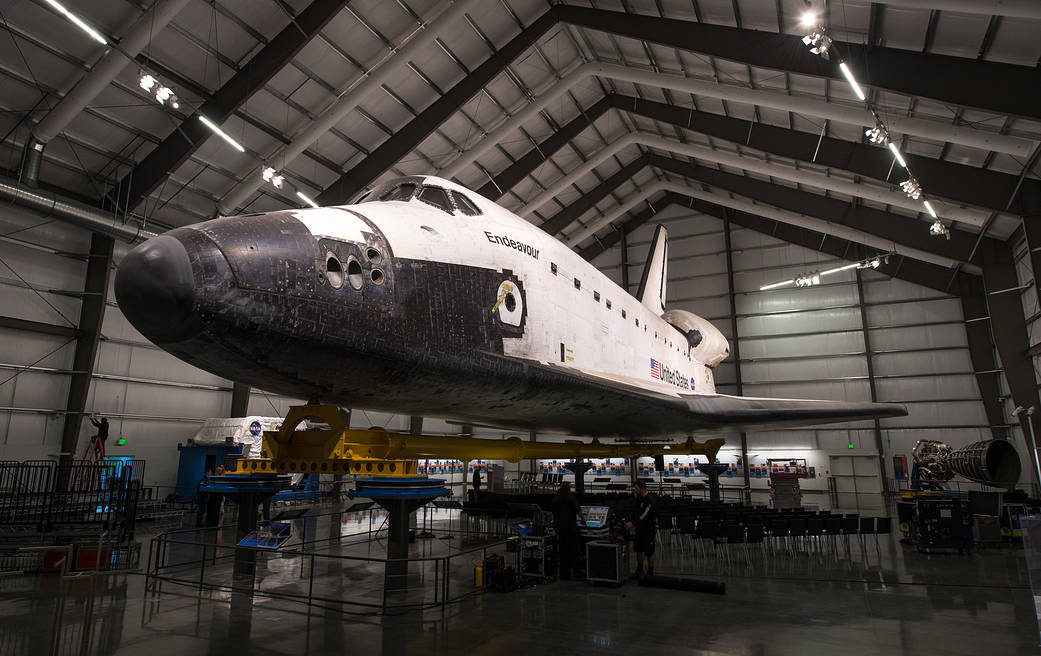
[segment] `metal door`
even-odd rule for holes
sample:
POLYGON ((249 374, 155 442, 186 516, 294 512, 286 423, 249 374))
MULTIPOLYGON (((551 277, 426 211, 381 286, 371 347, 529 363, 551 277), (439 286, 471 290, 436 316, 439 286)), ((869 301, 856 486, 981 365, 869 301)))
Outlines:
POLYGON ((830 456, 830 471, 829 488, 831 495, 832 509, 837 511, 879 513, 883 507, 881 478, 878 457, 873 455, 855 456, 830 456))

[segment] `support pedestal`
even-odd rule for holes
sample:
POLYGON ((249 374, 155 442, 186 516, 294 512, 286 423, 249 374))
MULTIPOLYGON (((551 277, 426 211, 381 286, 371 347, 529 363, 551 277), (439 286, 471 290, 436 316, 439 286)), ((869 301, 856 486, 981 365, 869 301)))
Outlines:
POLYGON ((442 496, 450 496, 451 492, 443 486, 445 480, 424 478, 375 478, 371 479, 358 479, 352 497, 361 497, 370 498, 388 511, 388 545, 385 572, 385 590, 407 590, 410 517, 413 512, 435 498, 442 496))
POLYGON ((722 463, 703 463, 696 466, 697 469, 709 477, 709 482, 710 500, 718 503, 721 499, 719 478, 720 474, 728 470, 729 465, 722 463))
MULTIPOLYGON (((210 476, 207 484, 199 489, 200 494, 210 494, 209 511, 216 506, 215 514, 219 514, 219 505, 225 496, 235 502, 237 510, 236 535, 236 542, 240 541, 257 528, 259 508, 270 500, 277 492, 287 489, 291 486, 291 479, 289 475, 258 474, 240 475, 236 473, 222 476, 210 476)), ((234 576, 252 578, 255 572, 256 551, 246 548, 235 549, 234 576)))
POLYGON ((564 465, 564 468, 573 473, 575 478, 575 494, 583 494, 585 491, 585 482, 584 477, 586 472, 593 467, 593 464, 587 461, 574 460, 564 465))

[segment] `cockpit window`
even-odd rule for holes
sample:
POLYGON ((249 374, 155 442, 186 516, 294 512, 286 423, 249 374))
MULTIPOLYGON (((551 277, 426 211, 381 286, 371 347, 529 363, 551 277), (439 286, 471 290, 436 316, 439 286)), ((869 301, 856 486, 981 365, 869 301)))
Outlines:
POLYGON ((413 183, 406 183, 395 186, 379 195, 379 201, 408 201, 415 193, 417 185, 413 183))
POLYGON ((457 207, 464 215, 471 216, 479 215, 482 213, 470 199, 458 192, 452 190, 451 195, 457 207))
POLYGON ((437 207, 449 213, 453 213, 453 209, 447 193, 443 188, 433 186, 424 186, 419 196, 419 199, 437 207))

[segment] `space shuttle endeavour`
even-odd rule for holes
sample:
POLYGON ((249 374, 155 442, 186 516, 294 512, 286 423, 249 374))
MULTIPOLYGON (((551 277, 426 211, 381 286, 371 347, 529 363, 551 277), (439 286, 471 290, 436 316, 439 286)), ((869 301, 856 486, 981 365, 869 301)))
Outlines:
POLYGON ((716 393, 713 369, 730 354, 727 340, 709 321, 684 310, 666 310, 667 234, 660 225, 635 298, 561 242, 498 205, 452 182, 427 175, 393 179, 345 206, 287 210, 222 218, 172 230, 135 247, 122 261, 115 279, 116 298, 125 316, 148 339, 180 359, 219 376, 292 397, 394 413, 444 418, 467 423, 577 435, 633 437, 678 436, 906 415, 904 407, 893 404, 738 397, 716 393))

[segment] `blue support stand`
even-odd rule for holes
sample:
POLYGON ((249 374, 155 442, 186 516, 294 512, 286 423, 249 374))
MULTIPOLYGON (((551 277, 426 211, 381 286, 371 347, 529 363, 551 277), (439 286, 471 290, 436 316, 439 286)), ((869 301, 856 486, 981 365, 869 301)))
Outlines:
MULTIPOLYGON (((227 474, 222 476, 211 476, 205 486, 200 487, 199 494, 207 494, 210 498, 208 508, 216 520, 223 498, 228 498, 235 502, 237 509, 237 543, 258 527, 258 514, 261 504, 271 499, 276 493, 289 488, 291 481, 290 476, 277 474, 227 474)), ((235 553, 234 573, 236 577, 244 576, 252 577, 255 571, 255 550, 239 548, 235 553)), ((208 526, 216 525, 216 521, 207 521, 208 526)))
POLYGON ((356 479, 356 489, 350 497, 362 497, 371 499, 388 511, 388 541, 387 560, 385 572, 385 590, 403 590, 407 588, 408 566, 409 520, 410 514, 436 497, 451 496, 451 492, 444 486, 444 479, 425 478, 386 478, 356 479))

